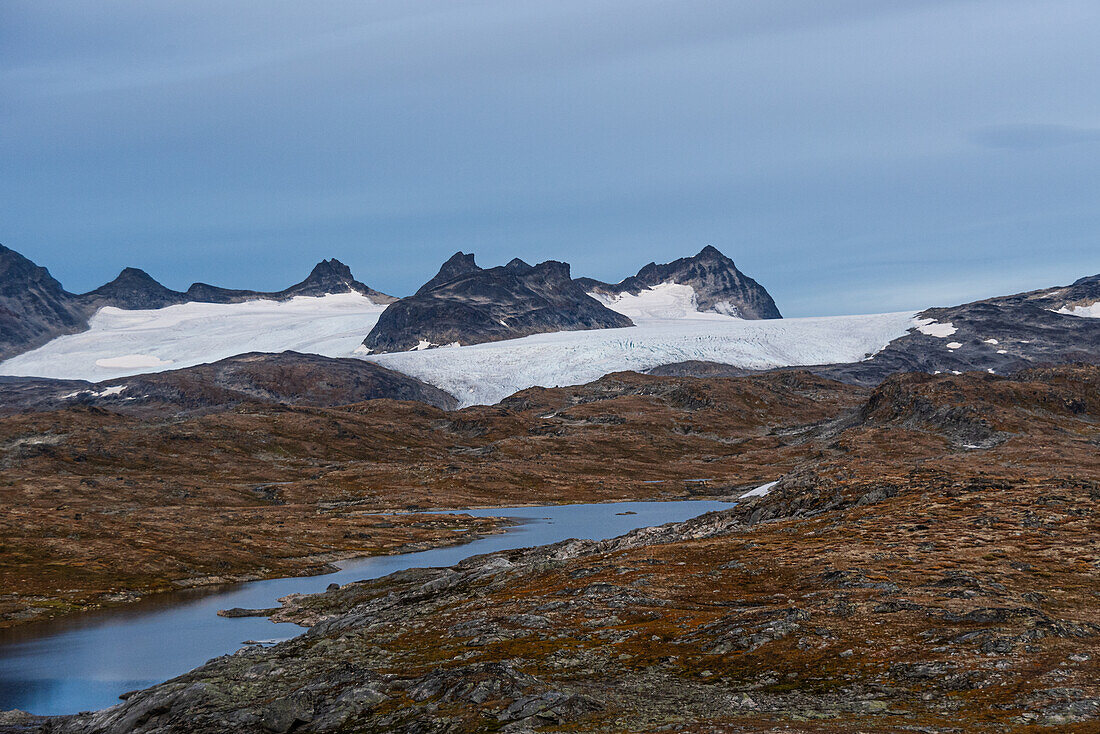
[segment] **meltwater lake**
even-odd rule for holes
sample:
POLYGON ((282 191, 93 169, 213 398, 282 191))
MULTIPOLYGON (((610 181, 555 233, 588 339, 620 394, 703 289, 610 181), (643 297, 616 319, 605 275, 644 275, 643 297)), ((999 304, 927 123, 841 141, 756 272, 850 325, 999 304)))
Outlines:
POLYGON ((46 716, 104 708, 119 702, 119 694, 159 683, 195 668, 210 659, 240 649, 245 641, 285 640, 302 633, 305 629, 289 623, 274 624, 266 618, 221 618, 216 611, 233 607, 262 608, 277 606, 277 599, 288 594, 322 592, 331 582, 340 584, 383 576, 408 568, 452 565, 470 556, 509 549, 557 542, 568 538, 599 539, 614 537, 637 528, 685 520, 715 510, 729 508, 731 503, 701 500, 693 501, 609 503, 470 510, 463 514, 513 517, 523 522, 503 533, 478 539, 466 544, 398 555, 373 557, 342 562, 340 572, 320 576, 283 578, 156 595, 128 606, 87 613, 0 631, 0 710, 19 709, 46 716))

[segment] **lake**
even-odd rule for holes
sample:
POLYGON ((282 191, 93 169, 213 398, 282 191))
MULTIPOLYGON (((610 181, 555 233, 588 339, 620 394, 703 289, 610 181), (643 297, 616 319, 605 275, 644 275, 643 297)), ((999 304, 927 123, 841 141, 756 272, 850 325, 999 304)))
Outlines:
POLYGON ((523 522, 501 534, 480 538, 466 544, 391 556, 380 556, 344 561, 337 573, 310 577, 290 577, 154 595, 133 604, 0 630, 0 710, 19 709, 44 716, 105 708, 118 702, 121 693, 154 685, 198 667, 210 659, 239 649, 245 641, 285 640, 302 633, 305 629, 289 623, 276 624, 265 618, 221 618, 216 611, 232 607, 263 608, 278 606, 276 599, 291 593, 319 593, 332 584, 380 577, 412 567, 450 566, 470 556, 514 548, 552 543, 570 538, 603 539, 617 536, 637 528, 684 520, 732 505, 728 502, 696 501, 607 503, 471 510, 466 515, 515 517, 523 522))

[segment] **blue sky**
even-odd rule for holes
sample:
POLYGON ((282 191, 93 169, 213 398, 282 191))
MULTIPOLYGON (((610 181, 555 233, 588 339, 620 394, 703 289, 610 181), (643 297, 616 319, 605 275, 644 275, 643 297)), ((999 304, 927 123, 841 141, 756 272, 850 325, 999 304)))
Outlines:
POLYGON ((842 0, 696 1, 549 0, 289 2, 55 2, 4 0, 0 19, 0 241, 46 266, 72 291, 92 289, 130 264, 178 289, 197 279, 225 286, 276 289, 302 278, 320 258, 338 257, 369 285, 399 296, 413 291, 455 250, 474 251, 483 266, 514 258, 568 260, 575 274, 617 281, 651 260, 668 261, 714 243, 772 292, 786 316, 900 310, 1061 283, 1100 271, 1100 42, 1100 4, 1092 0, 842 0))

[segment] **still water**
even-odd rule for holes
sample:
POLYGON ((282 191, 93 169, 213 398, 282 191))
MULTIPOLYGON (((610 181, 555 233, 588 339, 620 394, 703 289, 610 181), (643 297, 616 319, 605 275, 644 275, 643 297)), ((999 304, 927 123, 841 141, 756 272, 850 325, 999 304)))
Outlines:
POLYGON ((157 684, 205 663, 208 659, 237 650, 247 640, 281 640, 300 634, 304 629, 288 623, 275 624, 265 618, 226 619, 216 616, 217 610, 235 607, 262 608, 277 606, 277 599, 291 593, 322 592, 328 585, 378 577, 408 568, 452 565, 470 556, 513 548, 546 544, 570 538, 601 539, 613 537, 637 528, 683 520, 731 505, 715 501, 679 501, 503 508, 467 511, 470 515, 515 517, 524 522, 502 534, 485 537, 467 544, 413 553, 345 561, 339 572, 322 576, 272 579, 201 590, 189 590, 154 596, 135 604, 0 631, 0 710, 19 709, 44 716, 103 708, 117 703, 120 693, 157 684))

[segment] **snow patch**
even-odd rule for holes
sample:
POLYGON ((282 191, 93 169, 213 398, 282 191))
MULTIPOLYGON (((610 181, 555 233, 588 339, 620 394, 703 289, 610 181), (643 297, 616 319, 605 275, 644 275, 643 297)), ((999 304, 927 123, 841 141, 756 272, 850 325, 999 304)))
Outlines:
POLYGON ((778 484, 778 480, 777 480, 759 486, 739 496, 739 499, 742 499, 761 496, 765 496, 778 484))
POLYGON ((685 319, 714 320, 730 319, 733 314, 721 312, 699 312, 695 290, 690 286, 670 282, 657 285, 633 294, 626 292, 613 296, 608 296, 597 293, 588 294, 610 309, 627 316, 636 323, 640 321, 685 319))
POLYGON ((961 348, 963 346, 962 343, 956 342, 950 342, 945 346, 949 349, 953 350, 961 348))
POLYGON ((983 340, 983 343, 994 345, 1000 344, 999 343, 997 339, 989 338, 991 339, 987 339, 983 340))
MULTIPOLYGON (((80 390, 61 396, 61 399, 71 399, 84 396, 95 398, 118 395, 129 387, 123 384, 119 386, 111 386, 98 391, 88 389, 80 390)), ((130 400, 135 398, 126 398, 130 400)))
POLYGON ((1081 305, 1070 307, 1064 307, 1056 311, 1056 313, 1080 317, 1093 318, 1100 318, 1100 301, 1087 305, 1081 305))
POLYGON ((1003 349, 1000 349, 995 353, 1000 354, 1007 354, 1007 350, 1003 349))
POLYGON ((918 319, 914 320, 915 327, 920 333, 939 338, 945 338, 952 335, 957 332, 957 328, 951 322, 943 323, 938 323, 934 319, 918 319))

